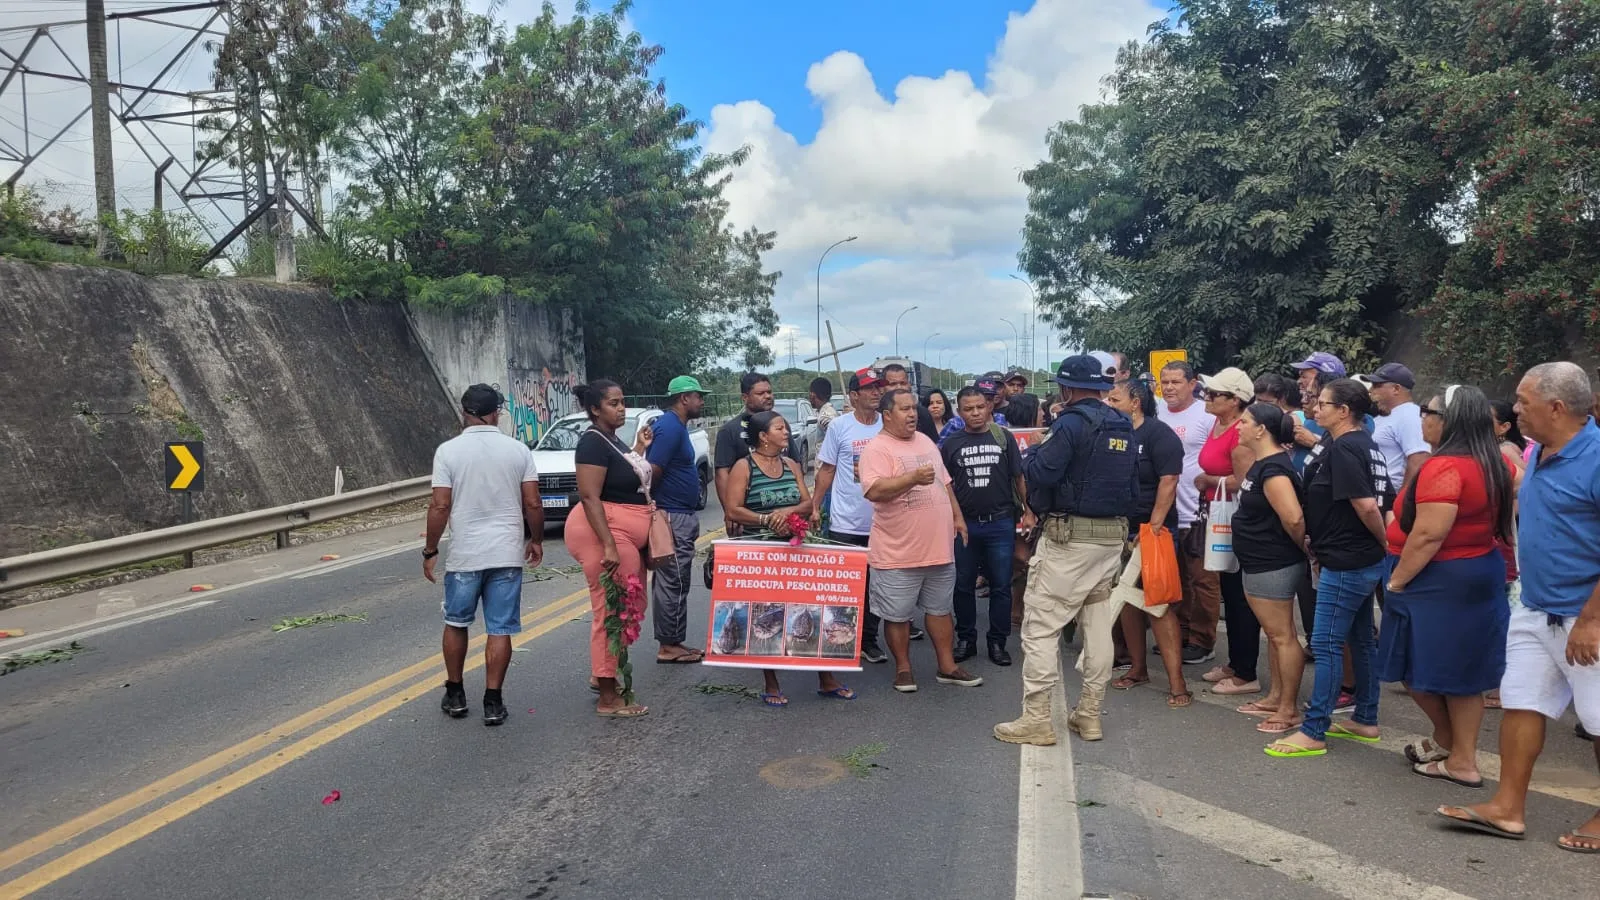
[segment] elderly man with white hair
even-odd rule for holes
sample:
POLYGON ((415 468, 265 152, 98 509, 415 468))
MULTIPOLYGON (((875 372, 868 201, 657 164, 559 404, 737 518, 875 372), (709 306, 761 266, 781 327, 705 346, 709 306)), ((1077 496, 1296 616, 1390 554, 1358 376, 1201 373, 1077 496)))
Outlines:
MULTIPOLYGON (((1526 836, 1525 806, 1534 764, 1543 747, 1547 719, 1558 719, 1574 703, 1581 723, 1591 735, 1600 733, 1600 528, 1600 430, 1591 416, 1596 397, 1585 371, 1568 361, 1536 365, 1517 386, 1517 419, 1524 433, 1541 445, 1525 472, 1519 498, 1520 509, 1517 542, 1521 555, 1522 605, 1513 610, 1507 636, 1506 668, 1501 685, 1501 701, 1505 711, 1500 733, 1501 781, 1490 802, 1468 807, 1441 806, 1437 813, 1455 824, 1519 841, 1526 836)), ((1558 839, 1559 848, 1580 853, 1600 853, 1600 812, 1558 839)), ((1594 750, 1600 762, 1599 739, 1594 750)))

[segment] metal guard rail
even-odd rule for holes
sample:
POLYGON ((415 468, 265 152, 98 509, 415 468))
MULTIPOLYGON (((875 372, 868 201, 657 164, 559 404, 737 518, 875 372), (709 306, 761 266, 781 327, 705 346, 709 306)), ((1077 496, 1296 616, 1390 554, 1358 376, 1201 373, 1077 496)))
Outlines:
POLYGON ((0 591, 28 587, 267 535, 277 535, 279 548, 286 546, 289 530, 424 498, 431 495, 431 476, 420 477, 287 505, 28 554, 0 560, 0 591))

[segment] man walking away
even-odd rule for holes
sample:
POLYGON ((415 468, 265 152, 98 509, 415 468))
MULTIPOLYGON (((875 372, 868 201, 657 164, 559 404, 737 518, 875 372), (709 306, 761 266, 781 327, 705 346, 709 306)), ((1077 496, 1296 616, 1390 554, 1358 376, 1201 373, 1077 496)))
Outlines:
MULTIPOLYGON (((1183 471, 1178 484, 1177 504, 1179 523, 1178 544, 1180 548, 1186 543, 1184 536, 1196 523, 1200 497, 1194 480, 1201 472, 1199 455, 1216 421, 1195 398, 1196 374, 1189 362, 1175 361, 1164 366, 1159 376, 1163 403, 1158 406, 1158 419, 1169 426, 1179 438, 1183 447, 1183 471)), ((1179 558, 1183 600, 1177 607, 1185 664, 1199 664, 1213 659, 1221 608, 1221 594, 1219 574, 1205 570, 1203 558, 1190 556, 1179 549, 1179 558)))
POLYGON ((878 407, 883 417, 882 430, 861 453, 860 474, 864 495, 874 508, 869 557, 871 576, 868 591, 871 609, 884 623, 885 637, 897 668, 893 687, 904 694, 918 690, 910 661, 910 621, 920 608, 938 660, 937 682, 968 687, 982 685, 982 679, 961 669, 953 658, 952 595, 955 577, 953 550, 956 540, 968 541, 967 531, 936 444, 916 429, 917 398, 908 390, 886 392, 878 407))
POLYGON ((1369 396, 1381 416, 1375 423, 1373 439, 1379 451, 1383 454, 1394 496, 1398 497, 1432 452, 1429 444, 1423 439, 1420 408, 1411 397, 1416 382, 1410 369, 1399 363, 1386 363, 1364 378, 1370 383, 1369 396))
POLYGON ((671 563, 655 570, 652 579, 653 627, 658 646, 657 662, 665 664, 695 664, 703 658, 703 651, 683 645, 687 631, 687 600, 691 585, 695 546, 700 530, 698 514, 700 482, 687 423, 702 416, 705 391, 696 378, 680 375, 669 382, 666 410, 650 424, 654 436, 645 456, 653 469, 653 499, 658 507, 666 512, 674 540, 674 557, 671 563))
MULTIPOLYGON (((848 387, 851 415, 838 417, 824 436, 818 455, 818 468, 814 493, 818 504, 828 503, 827 535, 830 540, 861 547, 868 547, 873 521, 873 506, 863 495, 859 479, 858 463, 861 453, 883 425, 876 408, 883 393, 882 375, 878 370, 868 367, 860 370, 851 376, 848 387)), ((879 619, 868 606, 864 615, 860 656, 869 663, 882 664, 888 659, 878 643, 879 619)))
POLYGON ((440 445, 435 454, 423 556, 423 576, 434 583, 438 544, 448 523, 452 541, 445 569, 442 651, 447 675, 441 709, 452 718, 462 718, 469 712, 462 678, 470 629, 481 602, 486 630, 486 687, 483 699, 484 724, 501 725, 508 716, 501 689, 512 654, 511 636, 520 632, 520 609, 524 564, 538 566, 543 558, 544 517, 533 456, 527 445, 499 431, 498 420, 505 398, 490 384, 474 384, 464 392, 461 402, 465 426, 461 434, 440 445))
POLYGON ((989 592, 987 643, 990 660, 1001 667, 1012 664, 1006 645, 1011 629, 1012 583, 1012 560, 1018 530, 1029 531, 1035 526, 1033 514, 1024 508, 1019 522, 1014 511, 1025 495, 1020 447, 1012 433, 994 424, 989 401, 978 388, 969 386, 957 393, 957 409, 967 428, 944 442, 941 453, 968 531, 968 541, 955 543, 956 579, 954 598, 956 637, 953 654, 957 664, 976 656, 976 588, 980 571, 987 580, 989 592))
POLYGON ((826 434, 828 426, 839 414, 830 401, 833 394, 833 384, 827 377, 817 377, 810 382, 808 398, 817 414, 817 423, 819 435, 819 439, 826 434))
MULTIPOLYGON (((737 461, 749 455, 750 448, 743 434, 743 415, 736 415, 723 424, 717 432, 714 449, 714 483, 719 502, 724 512, 726 533, 730 537, 738 537, 742 532, 742 527, 726 516, 731 507, 726 491, 730 470, 737 461)), ((750 414, 772 410, 776 401, 769 376, 761 373, 749 372, 741 377, 740 388, 745 412, 750 414)), ((783 452, 793 458, 793 444, 783 452)), ((803 466, 805 461, 796 459, 803 466)))
POLYGON ((1103 739, 1099 712, 1112 668, 1112 631, 1116 618, 1110 597, 1132 516, 1138 505, 1137 450, 1131 419, 1103 402, 1114 383, 1099 360, 1087 354, 1064 359, 1056 378, 1066 405, 1049 438, 1025 462, 1029 506, 1047 515, 1033 563, 1034 569, 1022 627, 1024 699, 1021 718, 995 726, 994 737, 1010 743, 1054 745, 1050 693, 1060 678, 1059 635, 1066 624, 1076 618, 1083 637, 1083 684, 1079 703, 1068 718, 1069 727, 1089 742, 1103 739))

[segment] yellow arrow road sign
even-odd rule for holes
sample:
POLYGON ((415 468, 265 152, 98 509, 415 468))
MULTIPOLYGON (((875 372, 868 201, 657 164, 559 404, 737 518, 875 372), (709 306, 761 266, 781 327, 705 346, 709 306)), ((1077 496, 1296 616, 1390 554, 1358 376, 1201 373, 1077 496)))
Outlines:
POLYGON ((166 444, 166 477, 169 490, 178 491, 201 491, 204 486, 204 450, 202 442, 174 442, 166 444))

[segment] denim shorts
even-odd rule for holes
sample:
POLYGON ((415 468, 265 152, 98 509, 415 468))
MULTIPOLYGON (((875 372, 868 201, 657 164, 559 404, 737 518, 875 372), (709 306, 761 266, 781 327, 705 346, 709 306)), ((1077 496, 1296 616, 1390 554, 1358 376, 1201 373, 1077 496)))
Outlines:
POLYGON ((442 603, 445 624, 466 629, 474 623, 481 598, 486 631, 490 635, 512 635, 521 632, 520 613, 523 567, 505 567, 470 571, 450 571, 445 573, 444 582, 445 594, 442 603))

